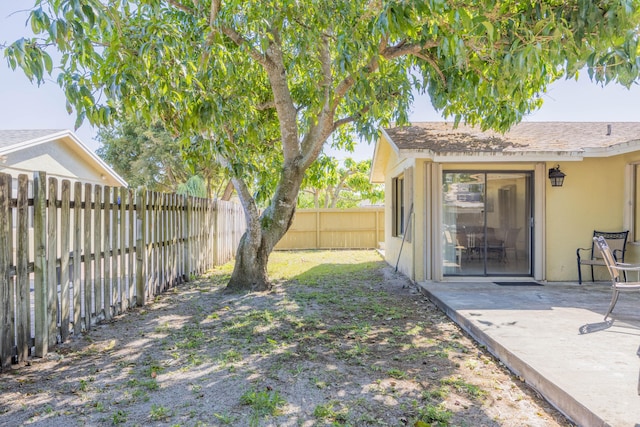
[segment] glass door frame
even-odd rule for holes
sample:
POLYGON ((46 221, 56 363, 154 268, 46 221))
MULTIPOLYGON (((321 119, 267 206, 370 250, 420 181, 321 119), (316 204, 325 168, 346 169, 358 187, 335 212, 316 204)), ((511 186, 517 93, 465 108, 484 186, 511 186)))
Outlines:
POLYGON ((534 261, 536 257, 534 252, 535 230, 534 230, 536 174, 533 170, 506 169, 502 170, 481 169, 465 170, 441 170, 439 213, 442 238, 442 246, 440 252, 441 273, 443 277, 495 277, 506 276, 531 277, 535 274, 534 261), (512 269, 494 262, 492 266, 488 266, 489 253, 504 257, 508 256, 504 244, 510 234, 515 234, 516 228, 520 233, 520 248, 508 248, 517 265, 512 269), (447 207, 446 198, 451 199, 452 193, 457 201, 463 200, 471 208, 465 213, 453 213, 456 219, 454 223, 448 224, 446 211, 447 207), (498 221, 502 247, 498 246, 489 246, 487 231, 495 228, 487 226, 487 219, 494 210, 498 211, 495 215, 500 215, 500 219, 493 218, 493 222, 498 221), (472 223, 477 222, 472 240, 477 243, 476 239, 481 240, 480 244, 471 246, 467 233, 458 230, 458 215, 471 215, 472 223), (480 179, 467 181, 461 190, 446 191, 447 186, 453 182, 447 178, 455 174, 478 175, 480 179), (524 197, 510 196, 508 187, 514 187, 509 175, 524 177, 524 184, 518 191, 524 191, 524 197), (463 256, 468 261, 470 256, 478 258, 479 263, 474 269, 470 266, 463 272, 463 256), (490 181, 499 181, 501 178, 507 184, 502 187, 494 187, 492 197, 488 198, 487 193, 490 188, 490 181), (518 250, 526 255, 526 260, 518 259, 518 250), (491 175, 497 176, 496 180, 490 180, 491 175), (482 193, 478 193, 478 186, 482 187, 482 193), (511 207, 506 205, 514 203, 519 205, 511 207), (458 242, 461 237, 465 242, 458 242))

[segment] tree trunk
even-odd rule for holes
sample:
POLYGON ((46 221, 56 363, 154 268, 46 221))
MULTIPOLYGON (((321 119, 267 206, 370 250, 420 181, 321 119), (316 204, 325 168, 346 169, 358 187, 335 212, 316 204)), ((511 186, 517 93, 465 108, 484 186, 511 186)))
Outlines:
POLYGON ((236 255, 235 266, 227 288, 234 291, 264 291, 270 289, 271 286, 268 278, 267 267, 269 253, 266 250, 261 240, 257 246, 249 238, 249 232, 246 232, 241 239, 236 255))
POLYGON ((247 230, 239 243, 233 272, 226 289, 234 291, 265 291, 271 288, 267 273, 267 265, 269 256, 275 246, 288 230, 291 225, 295 211, 298 193, 305 171, 296 165, 290 165, 282 170, 280 182, 276 190, 270 206, 259 216, 255 203, 245 186, 239 187, 240 183, 234 179, 234 185, 242 202, 247 222, 247 230))
POLYGON ((229 201, 230 200, 232 195, 233 195, 233 189, 234 189, 232 181, 230 180, 227 184, 223 193, 221 200, 225 201, 229 201))

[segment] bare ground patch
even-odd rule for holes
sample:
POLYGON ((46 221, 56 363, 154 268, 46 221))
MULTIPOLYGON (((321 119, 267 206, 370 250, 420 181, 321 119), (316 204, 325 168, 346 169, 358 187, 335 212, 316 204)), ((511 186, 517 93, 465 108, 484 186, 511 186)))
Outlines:
POLYGON ((357 426, 568 426, 569 422, 479 346, 420 294, 410 282, 395 272, 373 251, 274 252, 270 265, 275 288, 269 293, 229 294, 223 288, 231 267, 225 265, 202 278, 168 292, 146 308, 136 309, 61 346, 47 360, 34 359, 30 365, 0 376, 0 425, 74 426, 78 425, 287 426, 353 425, 357 426))

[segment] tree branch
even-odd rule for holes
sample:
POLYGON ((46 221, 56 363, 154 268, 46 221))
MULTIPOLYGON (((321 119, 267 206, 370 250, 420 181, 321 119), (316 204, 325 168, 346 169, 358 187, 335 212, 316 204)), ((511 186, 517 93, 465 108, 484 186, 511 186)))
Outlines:
POLYGON ((212 0, 209 18, 209 25, 212 26, 220 10, 221 2, 221 0, 212 0))
POLYGON ((363 108, 358 112, 350 116, 342 118, 338 120, 337 120, 333 123, 332 130, 335 130, 341 126, 353 122, 369 111, 371 107, 372 106, 368 105, 367 106, 363 108))
POLYGON ((264 67, 273 66, 273 65, 267 56, 264 55, 250 45, 249 41, 234 29, 223 25, 220 29, 222 33, 228 37, 238 46, 242 46, 246 47, 250 55, 253 59, 264 67))
POLYGON ((173 6, 183 11, 193 15, 195 14, 193 9, 175 0, 168 0, 168 4, 173 6))
POLYGON ((446 87, 447 82, 446 78, 443 73, 439 66, 437 64, 434 59, 420 52, 414 54, 414 56, 418 57, 418 58, 422 59, 430 64, 436 72, 440 78, 444 86, 445 84, 446 87))
POLYGON ((322 79, 321 86, 323 90, 324 101, 316 122, 302 140, 301 145, 301 149, 304 156, 303 163, 306 166, 310 165, 318 156, 326 139, 332 131, 331 127, 335 110, 331 104, 331 92, 333 84, 333 79, 331 67, 332 63, 329 46, 329 38, 323 37, 318 50, 318 54, 321 65, 322 75, 322 79))
POLYGON ((297 116, 297 112, 288 85, 286 69, 284 63, 284 56, 281 47, 281 40, 279 32, 274 28, 271 29, 272 39, 266 52, 266 58, 268 62, 262 64, 268 76, 272 93, 274 98, 273 102, 278 115, 283 152, 285 164, 290 163, 299 157, 300 151, 297 116))
MULTIPOLYGON (((245 181, 233 174, 233 169, 229 160, 224 156, 218 153, 217 157, 217 161, 231 173, 231 180, 245 212, 247 220, 248 233, 253 235, 260 232, 260 228, 258 219, 260 215, 254 199, 245 181)), ((228 138, 232 141, 234 140, 233 134, 228 127, 224 126, 224 130, 228 138)))
POLYGON ((259 111, 264 111, 270 109, 275 108, 275 103, 272 99, 271 101, 267 101, 260 104, 257 104, 255 108, 259 111))

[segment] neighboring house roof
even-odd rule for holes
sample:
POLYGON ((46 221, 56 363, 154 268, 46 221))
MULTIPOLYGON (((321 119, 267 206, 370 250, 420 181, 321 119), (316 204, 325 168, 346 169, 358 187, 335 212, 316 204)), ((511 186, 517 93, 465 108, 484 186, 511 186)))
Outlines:
POLYGON ((640 122, 523 122, 514 126, 508 132, 482 131, 478 128, 460 124, 456 129, 451 122, 425 122, 413 123, 409 126, 382 129, 382 138, 377 142, 373 161, 372 178, 376 183, 382 175, 380 159, 385 157, 390 147, 402 158, 413 157, 425 158, 440 162, 539 161, 580 160, 585 157, 605 157, 640 150, 640 122))
POLYGON ((56 141, 61 141, 66 147, 72 151, 93 170, 97 171, 113 185, 128 186, 127 182, 121 177, 108 165, 86 146, 82 143, 74 133, 68 130, 42 129, 31 129, 27 130, 0 130, 0 158, 13 153, 40 145, 50 143, 56 141))

